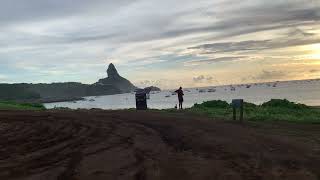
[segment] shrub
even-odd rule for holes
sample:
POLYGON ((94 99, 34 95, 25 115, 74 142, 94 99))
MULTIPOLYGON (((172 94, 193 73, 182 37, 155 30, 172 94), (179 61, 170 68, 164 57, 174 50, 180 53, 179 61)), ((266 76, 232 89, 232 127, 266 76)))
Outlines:
POLYGON ((208 101, 204 102, 201 104, 195 104, 194 107, 199 107, 214 108, 227 108, 231 106, 225 101, 218 100, 214 100, 212 101, 208 101))
POLYGON ((248 108, 254 108, 259 106, 253 103, 245 102, 244 103, 244 107, 246 108, 250 107, 248 108))
POLYGON ((266 102, 261 105, 263 107, 271 107, 284 108, 301 109, 305 109, 309 108, 309 107, 303 104, 299 104, 292 102, 291 102, 286 99, 271 99, 270 101, 266 102))
MULTIPOLYGON (((260 105, 256 105, 252 103, 244 102, 244 119, 250 121, 282 121, 304 123, 320 123, 320 108, 313 108, 303 104, 294 103, 287 100, 275 99, 271 100, 260 105)), ((191 108, 186 110, 188 111, 209 116, 210 117, 220 119, 232 119, 232 109, 230 105, 224 101, 219 101, 211 101, 205 102, 201 104, 196 104, 191 108)))

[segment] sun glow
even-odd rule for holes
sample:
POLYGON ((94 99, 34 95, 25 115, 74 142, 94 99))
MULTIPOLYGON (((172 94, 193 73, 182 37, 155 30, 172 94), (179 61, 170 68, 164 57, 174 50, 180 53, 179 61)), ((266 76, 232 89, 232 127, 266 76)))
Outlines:
POLYGON ((318 44, 313 44, 307 45, 300 47, 299 48, 300 51, 305 52, 299 56, 299 59, 307 61, 312 64, 320 64, 320 43, 316 43, 318 44))
POLYGON ((310 44, 311 54, 309 55, 308 56, 312 59, 320 60, 320 44, 312 44, 311 46, 310 44))

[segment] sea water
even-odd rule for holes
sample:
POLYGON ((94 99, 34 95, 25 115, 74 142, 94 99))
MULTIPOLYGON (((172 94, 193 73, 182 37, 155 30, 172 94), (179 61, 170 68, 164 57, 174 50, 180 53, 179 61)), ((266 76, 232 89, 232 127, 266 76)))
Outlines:
MULTIPOLYGON (((213 87, 191 88, 184 89, 184 107, 190 107, 197 103, 201 103, 205 101, 216 100, 222 100, 230 102, 234 99, 244 99, 244 101, 259 104, 270 100, 271 99, 287 99, 294 102, 306 104, 312 106, 320 106, 320 80, 305 80, 303 81, 297 81, 279 82, 255 84, 237 85, 221 86, 213 87)), ((85 100, 71 102, 45 103, 46 108, 63 107, 67 107, 73 109, 81 108, 88 109, 94 108, 109 109, 122 109, 135 108, 135 93, 128 93, 124 94, 120 94, 103 96, 85 97, 85 100)), ((174 108, 178 101, 177 95, 173 94, 174 90, 167 90, 159 92, 152 92, 150 95, 150 99, 147 100, 148 108, 161 109, 174 108)))

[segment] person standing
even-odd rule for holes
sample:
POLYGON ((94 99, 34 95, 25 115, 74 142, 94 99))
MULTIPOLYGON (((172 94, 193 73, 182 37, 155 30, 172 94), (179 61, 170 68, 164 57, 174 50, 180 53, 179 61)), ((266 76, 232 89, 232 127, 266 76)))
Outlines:
POLYGON ((181 86, 179 89, 175 91, 178 95, 179 107, 179 109, 182 109, 183 99, 184 94, 181 86))

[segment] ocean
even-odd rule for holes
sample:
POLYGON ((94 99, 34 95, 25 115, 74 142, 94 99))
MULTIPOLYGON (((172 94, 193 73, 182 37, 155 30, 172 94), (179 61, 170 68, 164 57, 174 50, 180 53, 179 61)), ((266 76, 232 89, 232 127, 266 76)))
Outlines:
MULTIPOLYGON (((312 106, 320 106, 320 79, 314 80, 289 81, 283 82, 259 83, 238 85, 218 86, 195 88, 188 88, 184 89, 184 107, 190 107, 197 103, 201 103, 205 101, 216 100, 222 100, 230 102, 234 99, 244 99, 244 101, 259 104, 270 100, 271 99, 287 99, 294 102, 301 103, 312 106)), ((67 107, 72 109, 76 109, 80 108, 85 109, 97 108, 104 109, 122 109, 135 108, 135 93, 127 93, 123 94, 91 97, 85 97, 85 100, 70 102, 46 103, 45 107, 49 109, 57 107, 67 107)), ((178 102, 177 95, 171 93, 175 90, 165 90, 160 92, 152 92, 150 95, 150 99, 147 100, 148 108, 157 109, 164 109, 173 108, 178 102)))

